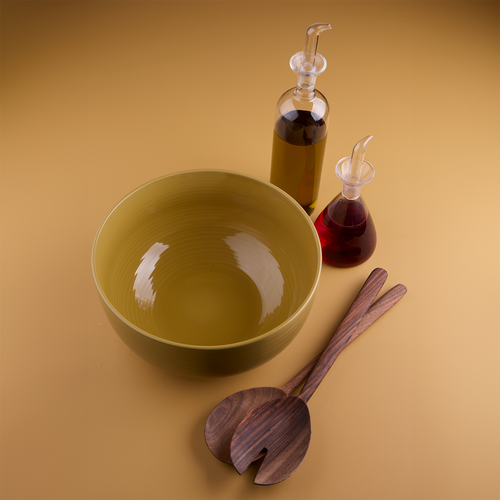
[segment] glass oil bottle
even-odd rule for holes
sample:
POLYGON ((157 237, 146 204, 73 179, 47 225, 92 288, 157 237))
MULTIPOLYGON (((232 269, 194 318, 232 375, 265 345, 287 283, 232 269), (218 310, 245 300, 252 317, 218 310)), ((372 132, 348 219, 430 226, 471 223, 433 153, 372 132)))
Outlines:
POLYGON ((316 208, 327 136, 329 106, 326 97, 315 88, 316 77, 326 69, 327 63, 324 57, 317 50, 320 32, 331 28, 330 24, 316 23, 307 28, 303 51, 296 53, 290 60, 290 66, 297 74, 297 85, 283 94, 278 101, 276 108, 276 121, 274 130, 270 181, 293 197, 303 208, 310 215, 316 208))
POLYGON ((315 226, 321 242, 323 262, 336 267, 350 267, 358 265, 368 260, 372 255, 375 249, 377 240, 375 226, 368 208, 361 195, 361 187, 373 179, 375 171, 373 165, 364 159, 367 145, 374 136, 367 136, 355 145, 351 157, 342 158, 336 165, 336 174, 343 183, 343 191, 329 203, 315 221, 315 226))

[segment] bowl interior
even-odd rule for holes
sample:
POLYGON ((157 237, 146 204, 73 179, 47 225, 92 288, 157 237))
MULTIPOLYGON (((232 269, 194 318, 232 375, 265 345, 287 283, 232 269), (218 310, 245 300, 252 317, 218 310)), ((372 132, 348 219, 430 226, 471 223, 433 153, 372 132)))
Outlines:
POLYGON ((142 331, 170 342, 200 346, 228 345, 252 339, 272 330, 291 318, 311 296, 317 283, 321 262, 321 250, 313 225, 303 210, 285 194, 270 184, 244 175, 229 172, 201 170, 174 174, 157 179, 139 188, 121 201, 106 218, 97 234, 93 251, 93 266, 95 279, 102 297, 116 314, 142 331))

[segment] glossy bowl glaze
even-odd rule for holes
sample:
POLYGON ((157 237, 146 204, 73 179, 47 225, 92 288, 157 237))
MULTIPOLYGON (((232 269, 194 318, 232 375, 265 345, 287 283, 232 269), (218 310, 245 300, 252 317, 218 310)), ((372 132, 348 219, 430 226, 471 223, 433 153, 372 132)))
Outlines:
POLYGON ((287 194, 267 182, 242 174, 217 170, 197 170, 176 173, 153 180, 130 193, 106 217, 96 235, 92 252, 92 270, 104 309, 111 324, 123 341, 140 356, 178 375, 194 377, 222 376, 249 370, 271 359, 289 344, 303 325, 310 310, 321 271, 321 248, 314 226, 304 210, 287 194))

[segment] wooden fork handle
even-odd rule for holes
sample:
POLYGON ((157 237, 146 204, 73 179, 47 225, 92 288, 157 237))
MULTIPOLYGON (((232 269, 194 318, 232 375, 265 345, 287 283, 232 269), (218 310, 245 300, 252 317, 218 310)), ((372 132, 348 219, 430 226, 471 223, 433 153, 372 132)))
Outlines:
POLYGON ((308 401, 326 375, 341 351, 340 347, 347 344, 364 316, 380 291, 387 278, 387 272, 380 268, 376 268, 370 275, 363 285, 361 289, 346 315, 318 361, 313 369, 302 390, 299 396, 304 402, 308 401))
MULTIPOLYGON (((382 316, 406 294, 407 290, 404 285, 398 284, 391 289, 371 305, 352 334, 346 346, 358 337, 370 326, 382 316)), ((310 373, 322 354, 319 354, 299 371, 282 389, 288 396, 299 387, 310 373)))

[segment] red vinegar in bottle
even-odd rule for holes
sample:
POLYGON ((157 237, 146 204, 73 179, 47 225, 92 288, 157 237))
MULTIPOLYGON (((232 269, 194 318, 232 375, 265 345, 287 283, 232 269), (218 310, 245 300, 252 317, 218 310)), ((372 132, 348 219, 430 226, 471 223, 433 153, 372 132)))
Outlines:
POLYGON ((362 186, 371 181, 374 175, 374 167, 364 159, 367 144, 374 136, 367 136, 355 145, 351 157, 341 158, 336 167, 336 174, 343 183, 343 191, 329 203, 314 222, 321 242, 323 262, 336 267, 350 267, 358 265, 368 260, 372 255, 375 249, 377 240, 375 227, 367 206, 360 194, 362 186))

